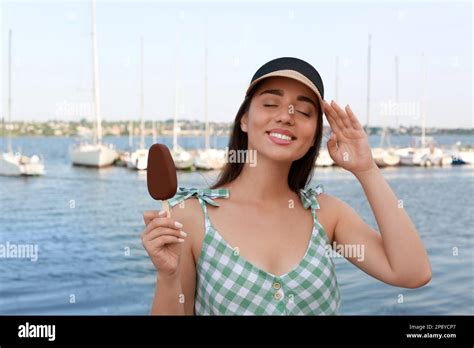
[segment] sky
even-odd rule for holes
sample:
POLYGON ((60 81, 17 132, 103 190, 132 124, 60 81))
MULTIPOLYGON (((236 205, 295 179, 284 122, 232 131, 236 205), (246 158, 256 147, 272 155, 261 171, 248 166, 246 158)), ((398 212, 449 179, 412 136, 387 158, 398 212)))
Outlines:
MULTIPOLYGON (((164 120, 173 117, 176 95, 178 118, 204 120, 205 37, 208 43, 208 116, 211 121, 232 122, 253 74, 261 65, 274 58, 288 56, 304 59, 318 70, 324 82, 326 100, 336 99, 342 105, 349 104, 363 125, 367 120, 367 72, 368 36, 371 35, 371 87, 369 113, 371 126, 422 125, 421 111, 426 109, 426 126, 431 127, 456 128, 474 128, 472 102, 474 98, 472 66, 473 36, 473 2, 409 1, 388 2, 349 1, 210 1, 134 1, 96 0, 96 13, 101 110, 103 120, 138 120, 140 112, 140 37, 144 42, 144 119, 164 120), (398 104, 396 100, 395 57, 398 57, 398 104), (336 92, 336 60, 338 60, 338 87, 336 92)), ((43 121, 53 119, 71 121, 83 118, 91 119, 92 92, 91 1, 12 1, 0 0, 1 36, 1 115, 6 115, 8 92, 8 31, 12 29, 12 120, 43 121)))

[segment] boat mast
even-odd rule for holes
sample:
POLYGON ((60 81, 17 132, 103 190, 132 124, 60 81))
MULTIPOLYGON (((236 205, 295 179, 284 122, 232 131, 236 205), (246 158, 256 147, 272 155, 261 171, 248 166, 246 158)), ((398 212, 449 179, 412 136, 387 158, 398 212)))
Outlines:
POLYGON ((11 111, 12 107, 11 88, 11 83, 12 79, 11 76, 12 54, 12 31, 10 28, 9 32, 8 51, 9 56, 8 57, 8 114, 7 147, 7 151, 8 153, 12 153, 11 129, 11 111))
POLYGON ((368 131, 370 116, 370 85, 371 65, 371 34, 369 34, 368 37, 368 45, 367 66, 367 89, 366 110, 366 114, 367 116, 365 128, 367 133, 368 131))
POLYGON ((91 3, 92 21, 91 26, 92 51, 93 67, 93 89, 94 111, 96 119, 96 131, 94 135, 94 143, 100 144, 102 140, 101 115, 100 106, 99 81, 98 74, 99 74, 98 69, 97 41, 96 36, 96 21, 95 4, 95 0, 92 0, 91 3))
POLYGON ((173 134, 173 150, 177 150, 178 146, 177 136, 178 126, 177 122, 178 110, 178 104, 179 82, 179 70, 178 66, 179 64, 178 60, 179 56, 179 30, 178 28, 176 35, 176 46, 175 69, 175 84, 174 107, 174 111, 173 134))
POLYGON ((144 149, 145 148, 144 127, 144 52, 143 35, 141 38, 141 79, 140 86, 141 90, 140 101, 140 149, 144 149))
POLYGON ((399 118, 400 114, 399 95, 399 60, 398 56, 395 56, 395 103, 397 112, 396 115, 397 133, 401 132, 400 131, 400 125, 399 118))
MULTIPOLYGON (((399 116, 400 110, 398 94, 398 56, 395 56, 394 60, 395 80, 395 100, 394 115, 396 118, 397 129, 397 133, 399 133, 399 116)), ((391 148, 391 142, 390 138, 389 125, 388 125, 383 128, 381 141, 380 143, 382 148, 385 143, 385 139, 389 148, 390 146, 391 148)), ((389 124, 391 124, 391 120, 390 119, 392 115, 392 112, 388 111, 389 120, 389 124)))
POLYGON ((128 129, 129 133, 128 144, 130 149, 132 149, 133 145, 133 122, 131 119, 129 122, 128 129))
POLYGON ((204 90, 204 104, 205 124, 205 148, 207 151, 210 147, 210 140, 208 116, 208 64, 207 60, 208 56, 208 52, 207 31, 207 16, 206 18, 204 38, 205 39, 204 56, 204 67, 205 71, 204 82, 205 83, 204 90))
POLYGON ((423 83, 422 110, 422 128, 421 143, 422 147, 425 147, 426 143, 426 136, 425 132, 426 124, 427 100, 427 95, 426 91, 427 87, 427 78, 426 59, 424 53, 422 53, 422 79, 423 83))

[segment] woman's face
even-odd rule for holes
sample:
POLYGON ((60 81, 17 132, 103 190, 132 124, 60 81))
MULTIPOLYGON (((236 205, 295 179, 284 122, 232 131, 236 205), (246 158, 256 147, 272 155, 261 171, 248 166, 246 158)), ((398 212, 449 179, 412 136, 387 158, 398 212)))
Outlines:
POLYGON ((304 156, 310 147, 314 144, 319 106, 316 94, 307 86, 293 79, 282 77, 271 77, 263 80, 261 84, 253 95, 248 112, 241 118, 241 129, 248 134, 249 149, 257 150, 259 156, 264 156, 277 161, 292 162, 304 156))

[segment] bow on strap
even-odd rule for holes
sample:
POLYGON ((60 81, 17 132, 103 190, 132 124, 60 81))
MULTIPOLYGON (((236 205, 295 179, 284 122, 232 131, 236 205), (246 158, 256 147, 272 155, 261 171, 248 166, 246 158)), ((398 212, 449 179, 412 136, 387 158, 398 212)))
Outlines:
POLYGON ((168 204, 172 207, 181 202, 191 197, 197 197, 201 204, 205 202, 211 205, 219 207, 218 203, 213 201, 214 198, 229 198, 229 190, 224 188, 218 189, 205 189, 189 188, 179 187, 177 192, 175 196, 168 201, 168 204))
POLYGON ((300 189, 300 194, 301 200, 305 209, 309 208, 310 206, 313 210, 315 209, 319 209, 320 207, 317 201, 316 196, 324 192, 324 188, 322 184, 318 184, 315 188, 309 187, 304 189, 300 189))

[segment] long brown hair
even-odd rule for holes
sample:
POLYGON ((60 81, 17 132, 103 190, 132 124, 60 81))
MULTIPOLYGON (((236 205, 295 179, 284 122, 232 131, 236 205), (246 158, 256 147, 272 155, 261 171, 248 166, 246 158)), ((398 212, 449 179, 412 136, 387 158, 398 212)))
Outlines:
MULTIPOLYGON (((288 184, 291 190, 297 193, 310 182, 314 171, 315 160, 319 154, 322 138, 323 122, 321 106, 319 106, 317 124, 314 143, 303 157, 293 162, 290 168, 288 179, 288 184)), ((253 95, 262 81, 260 81, 245 98, 238 111, 232 127, 232 132, 229 140, 228 151, 234 150, 237 154, 239 150, 248 150, 248 136, 246 132, 242 131, 240 124, 242 118, 249 109, 253 95)), ((239 161, 235 162, 226 161, 226 163, 214 184, 209 188, 215 189, 225 185, 235 180, 240 174, 244 166, 244 161, 239 161)))

